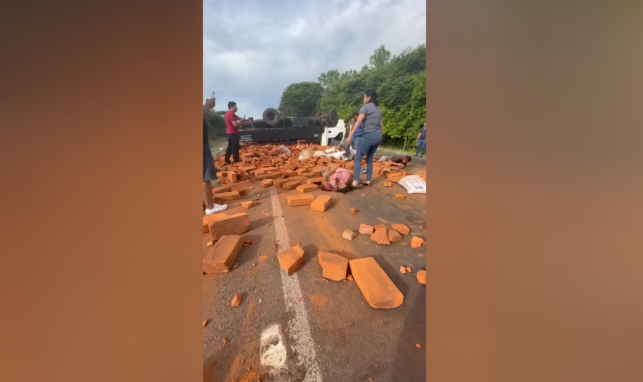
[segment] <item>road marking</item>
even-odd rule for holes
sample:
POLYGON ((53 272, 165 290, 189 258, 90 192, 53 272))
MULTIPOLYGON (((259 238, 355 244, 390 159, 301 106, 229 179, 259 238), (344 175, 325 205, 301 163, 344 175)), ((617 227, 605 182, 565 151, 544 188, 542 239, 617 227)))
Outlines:
POLYGON ((281 332, 279 325, 273 325, 264 331, 261 336, 261 354, 260 358, 261 364, 278 370, 284 367, 287 356, 287 352, 284 339, 281 332))
MULTIPOLYGON (((296 352, 299 364, 306 369, 306 375, 303 382, 322 382, 322 377, 316 358, 315 346, 311 334, 310 325, 305 308, 305 304, 297 303, 297 299, 301 299, 302 295, 297 273, 289 276, 279 268, 281 279, 282 289, 286 308, 292 315, 288 325, 291 340, 293 342, 291 346, 296 352)), ((285 221, 276 189, 277 188, 271 187, 271 197, 274 220, 274 224, 278 248, 279 253, 291 247, 286 228, 285 221)))

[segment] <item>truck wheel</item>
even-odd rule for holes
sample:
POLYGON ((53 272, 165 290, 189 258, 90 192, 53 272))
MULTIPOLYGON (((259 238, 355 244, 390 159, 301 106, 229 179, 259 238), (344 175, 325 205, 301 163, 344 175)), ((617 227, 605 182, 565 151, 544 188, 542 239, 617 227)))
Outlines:
POLYGON ((263 113, 263 119, 267 125, 272 126, 274 126, 273 127, 278 125, 280 121, 280 116, 279 111, 273 108, 267 108, 263 113))
POLYGON ((335 110, 331 110, 327 113, 327 117, 329 124, 329 126, 333 127, 337 125, 338 121, 338 116, 336 111, 335 110))

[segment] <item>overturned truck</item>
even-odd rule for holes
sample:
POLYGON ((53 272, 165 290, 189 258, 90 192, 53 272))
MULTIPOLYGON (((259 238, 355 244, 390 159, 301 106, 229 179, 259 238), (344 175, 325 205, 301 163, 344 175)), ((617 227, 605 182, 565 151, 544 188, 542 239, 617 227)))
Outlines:
POLYGON ((251 119, 247 122, 242 123, 239 131, 241 143, 298 142, 311 142, 326 145, 337 145, 343 139, 345 132, 344 120, 339 120, 335 109, 314 117, 287 117, 281 116, 278 110, 273 108, 268 108, 263 112, 262 119, 257 120, 251 119))

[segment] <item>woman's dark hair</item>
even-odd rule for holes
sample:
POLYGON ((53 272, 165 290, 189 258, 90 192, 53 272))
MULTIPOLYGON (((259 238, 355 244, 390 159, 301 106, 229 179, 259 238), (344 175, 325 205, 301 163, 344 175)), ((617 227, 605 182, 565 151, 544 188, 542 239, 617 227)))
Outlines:
POLYGON ((353 111, 352 114, 352 118, 354 118, 358 116, 359 114, 359 112, 357 111, 353 111))
POLYGON ((349 182, 347 182, 345 187, 337 189, 337 192, 344 194, 353 190, 352 184, 350 180, 349 182))
POLYGON ((379 107, 379 103, 378 96, 376 90, 372 89, 369 89, 364 92, 365 96, 370 97, 370 100, 374 105, 379 107))

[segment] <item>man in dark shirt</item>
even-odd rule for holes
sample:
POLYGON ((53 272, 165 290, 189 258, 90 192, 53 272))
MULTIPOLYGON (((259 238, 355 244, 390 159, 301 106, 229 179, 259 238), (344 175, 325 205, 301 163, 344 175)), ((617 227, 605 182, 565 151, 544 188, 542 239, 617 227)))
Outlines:
POLYGON ((217 179, 216 169, 214 165, 214 161, 209 144, 208 127, 206 119, 211 110, 216 106, 216 99, 214 98, 207 99, 203 107, 203 197, 206 207, 205 214, 209 215, 223 211, 228 207, 224 203, 223 205, 215 204, 212 189, 211 181, 217 179))
POLYGON ((412 158, 409 156, 402 157, 386 156, 387 155, 380 157, 379 162, 391 162, 392 165, 399 168, 403 168, 410 162, 412 158))
POLYGON ((416 139, 416 157, 421 158, 425 156, 426 146, 426 122, 425 122, 417 138, 416 139), (422 155, 419 155, 420 151, 421 149, 422 155))
POLYGON ((238 131, 241 123, 247 120, 246 119, 240 118, 235 114, 238 109, 236 103, 232 101, 228 103, 228 110, 225 115, 226 129, 228 144, 225 155, 225 160, 226 164, 232 164, 229 160, 231 155, 233 156, 233 163, 239 163, 239 150, 240 148, 239 135, 238 131))

